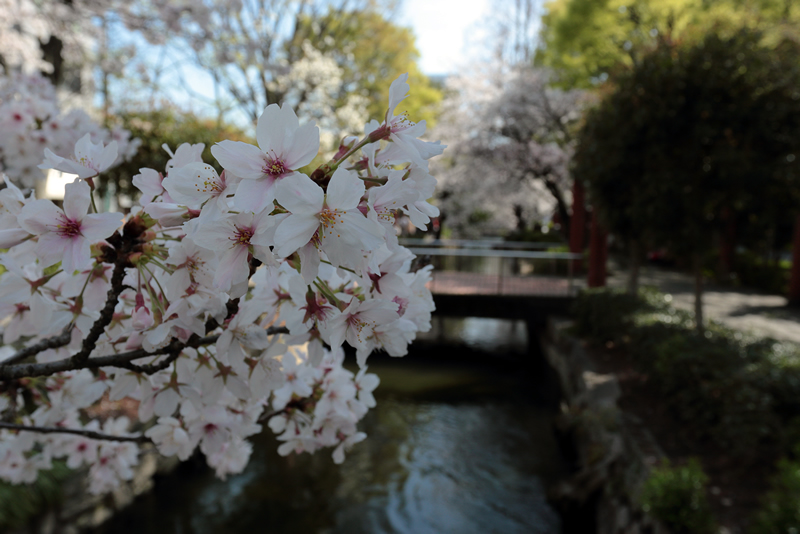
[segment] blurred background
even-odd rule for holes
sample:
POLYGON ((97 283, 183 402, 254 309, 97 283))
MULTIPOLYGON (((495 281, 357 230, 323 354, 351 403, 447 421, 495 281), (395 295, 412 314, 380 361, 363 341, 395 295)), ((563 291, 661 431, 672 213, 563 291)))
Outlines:
MULTIPOLYGON (((558 532, 568 523, 547 500, 546 488, 578 467, 574 455, 553 430, 561 399, 557 381, 545 364, 540 342, 548 315, 563 312, 581 286, 605 286, 607 274, 635 297, 644 264, 656 265, 684 273, 696 300, 694 319, 680 319, 709 339, 704 330, 702 294, 706 284, 786 298, 780 305, 800 303, 800 261, 791 258, 800 247, 800 6, 785 0, 0 0, 0 171, 16 184, 58 201, 69 178, 37 169, 46 147, 65 157, 86 132, 94 142, 116 140, 121 147, 116 165, 99 179, 97 194, 105 209, 130 209, 138 193, 131 180, 144 167, 163 170, 170 156, 161 144, 206 143, 205 160, 217 166, 208 149, 222 138, 254 142, 255 121, 269 103, 291 104, 302 121, 315 121, 321 129, 321 151, 308 171, 330 158, 345 135, 359 135, 367 121, 385 117, 390 82, 408 71, 411 94, 400 106, 412 121, 427 121, 427 138, 449 146, 430 166, 439 183, 433 201, 441 213, 423 233, 400 220, 398 231, 406 244, 446 275, 433 281, 440 309, 432 333, 415 348, 408 366, 377 357, 375 367, 387 387, 367 422, 370 438, 340 472, 326 459, 278 459, 269 442, 246 474, 219 482, 197 466, 184 468, 110 526, 108 532, 238 532, 269 523, 275 531, 361 532, 558 532), (509 310, 507 301, 458 301, 458 295, 543 297, 548 308, 509 310)), ((624 304, 608 296, 601 304, 582 302, 594 342, 614 348, 632 337, 609 326, 606 305, 623 315, 624 304)), ((27 525, 36 514, 10 497, 0 508, 0 525, 27 525)), ((780 376, 800 368, 781 346, 783 362, 772 370, 780 376)), ((741 517, 726 517, 721 503, 723 522, 735 532, 741 517)), ((791 405, 780 421, 797 420, 798 406, 791 405)), ((773 387, 794 393, 800 385, 786 382, 773 387)), ((775 458, 793 447, 785 443, 771 452, 775 458)), ((772 471, 771 457, 760 481, 772 471)), ((741 377, 743 363, 730 372, 741 377)))

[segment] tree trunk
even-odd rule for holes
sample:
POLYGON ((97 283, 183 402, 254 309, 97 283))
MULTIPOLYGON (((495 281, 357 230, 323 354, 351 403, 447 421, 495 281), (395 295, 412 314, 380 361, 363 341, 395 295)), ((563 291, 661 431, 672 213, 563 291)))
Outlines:
POLYGON ((797 215, 795 220, 792 250, 792 262, 790 283, 788 299, 790 305, 795 306, 800 306, 800 215, 797 215))
POLYGON ((629 244, 629 275, 627 287, 627 292, 631 295, 635 296, 638 294, 639 280, 639 274, 641 262, 641 248, 638 240, 632 240, 629 244))
POLYGON ((560 220, 561 228, 560 230, 563 236, 569 238, 570 234, 570 217, 566 202, 557 184, 551 180, 545 178, 543 182, 547 189, 553 196, 557 204, 557 210, 560 220))
POLYGON ((700 252, 693 255, 693 266, 695 282, 694 286, 695 308, 695 316, 697 332, 701 335, 704 335, 704 321, 702 297, 703 287, 703 282, 702 261, 700 252))

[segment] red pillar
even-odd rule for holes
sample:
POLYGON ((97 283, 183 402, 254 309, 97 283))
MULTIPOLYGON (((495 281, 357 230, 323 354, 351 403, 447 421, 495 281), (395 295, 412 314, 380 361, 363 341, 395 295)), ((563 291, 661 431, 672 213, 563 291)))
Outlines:
POLYGON ((800 305, 800 215, 797 215, 795 220, 793 241, 792 262, 790 285, 788 299, 790 305, 800 305))
MULTIPOLYGON (((569 245, 571 253, 583 253, 585 240, 586 213, 585 202, 585 188, 579 180, 574 180, 572 191, 573 198, 572 207, 572 213, 570 223, 570 238, 569 245)), ((582 271, 583 264, 583 260, 573 260, 573 272, 577 274, 582 271)))
POLYGON ((606 232, 601 226, 597 219, 597 215, 593 211, 591 221, 589 256, 588 281, 588 287, 602 287, 606 285, 607 236, 606 232))

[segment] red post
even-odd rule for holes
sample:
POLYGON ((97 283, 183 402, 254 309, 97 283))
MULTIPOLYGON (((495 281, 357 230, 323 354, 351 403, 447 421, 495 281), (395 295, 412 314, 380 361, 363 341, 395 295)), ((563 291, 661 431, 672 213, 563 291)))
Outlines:
MULTIPOLYGON (((585 204, 585 188, 579 180, 574 180, 572 191, 573 198, 572 205, 572 213, 570 223, 570 238, 569 245, 571 253, 583 253, 585 241, 586 211, 585 204)), ((573 272, 577 274, 582 271, 583 260, 573 260, 573 272)))
POLYGON ((597 215, 593 211, 591 221, 589 256, 588 283, 588 287, 602 287, 606 285, 607 238, 607 233, 601 226, 597 219, 597 215))
POLYGON ((788 299, 790 305, 796 306, 800 305, 800 215, 797 215, 795 220, 793 240, 792 262, 790 283, 788 299))

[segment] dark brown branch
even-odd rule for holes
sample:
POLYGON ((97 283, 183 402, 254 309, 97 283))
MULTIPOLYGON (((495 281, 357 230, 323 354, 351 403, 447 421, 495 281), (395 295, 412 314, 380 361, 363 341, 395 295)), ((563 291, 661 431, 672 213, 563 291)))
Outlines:
POLYGON ((114 311, 118 302, 119 296, 124 289, 122 284, 125 274, 125 268, 128 260, 127 255, 119 254, 114 266, 114 269, 111 280, 111 287, 108 292, 106 303, 98 318, 92 326, 86 337, 83 341, 81 350, 70 359, 77 364, 85 362, 89 357, 96 346, 97 342, 107 326, 112 322, 114 311))
MULTIPOLYGON (((19 364, 0 368, 0 379, 15 379, 28 377, 47 376, 63 371, 107 367, 129 368, 130 362, 143 358, 168 354, 178 354, 186 347, 194 348, 215 343, 219 337, 219 335, 201 337, 193 335, 185 342, 174 340, 166 346, 153 351, 147 351, 143 349, 138 349, 122 353, 90 358, 82 362, 75 362, 73 358, 69 358, 47 363, 39 363, 19 364)), ((267 335, 284 334, 288 333, 288 329, 284 327, 268 327, 267 335)), ((160 365, 164 362, 160 362, 152 365, 160 365)), ((152 369, 143 365, 142 368, 152 369)))
POLYGON ((89 430, 57 427, 46 427, 22 425, 4 422, 0 422, 0 427, 11 430, 44 433, 64 433, 84 436, 92 439, 103 440, 127 442, 146 443, 152 442, 149 438, 143 435, 135 436, 117 436, 89 430))
POLYGON ((272 417, 288 412, 288 407, 280 410, 274 410, 264 413, 258 418, 257 422, 260 423, 268 422, 272 417))
POLYGON ((13 364, 23 360, 28 357, 39 353, 45 350, 59 348, 68 344, 71 339, 71 332, 74 325, 70 322, 59 335, 44 339, 28 347, 19 351, 7 359, 0 363, 0 367, 13 364))
POLYGON ((144 365, 139 365, 131 363, 123 364, 119 366, 135 372, 151 375, 161 370, 165 369, 180 356, 182 350, 176 350, 168 354, 170 355, 160 362, 144 365))

